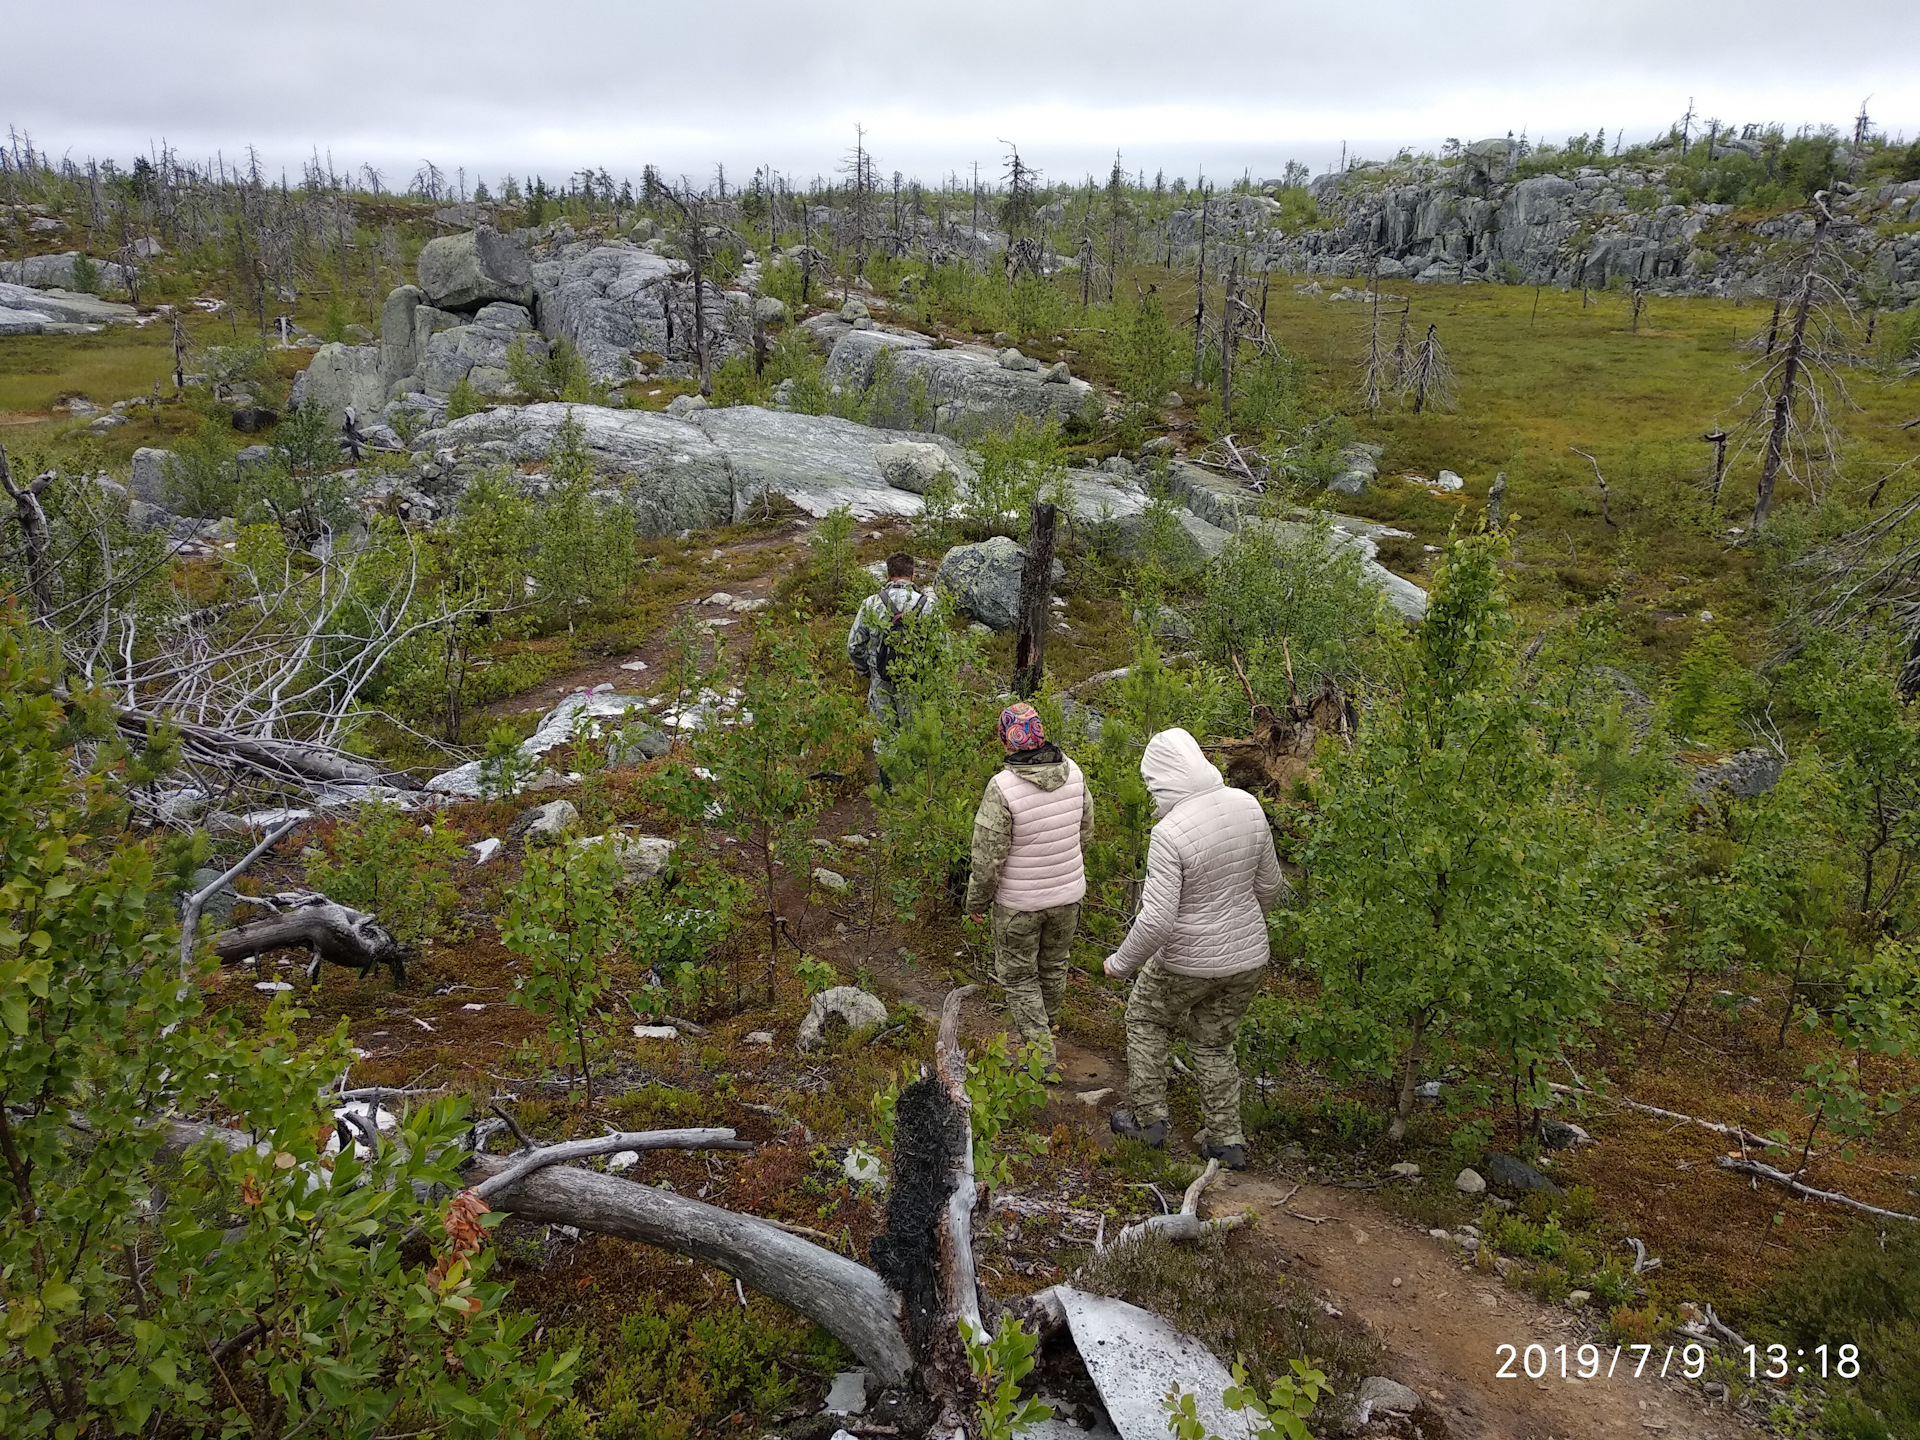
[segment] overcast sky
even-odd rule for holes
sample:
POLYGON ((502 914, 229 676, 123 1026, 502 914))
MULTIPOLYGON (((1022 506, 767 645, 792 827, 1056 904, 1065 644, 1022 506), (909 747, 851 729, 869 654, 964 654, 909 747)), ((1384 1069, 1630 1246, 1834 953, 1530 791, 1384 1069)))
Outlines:
POLYGON ((276 172, 318 149, 343 169, 370 162, 403 188, 424 159, 494 184, 507 171, 559 178, 586 165, 633 177, 646 162, 705 179, 723 162, 731 180, 767 163, 802 178, 834 169, 863 124, 883 174, 997 173, 1008 140, 1052 181, 1105 172, 1118 148, 1129 171, 1264 177, 1296 158, 1320 172, 1347 151, 1365 158, 1519 131, 1556 141, 1597 128, 1645 139, 1693 110, 1700 119, 1848 127, 1862 103, 1888 133, 1920 136, 1920 2, 1859 0, 1840 8, 1770 1, 1628 0, 1582 5, 1506 0, 1443 7, 1424 0, 1321 3, 969 0, 932 7, 858 0, 559 0, 553 4, 344 0, 308 5, 95 0, 79 12, 50 0, 0 0, 0 117, 56 155, 129 158, 163 137, 189 157, 258 147, 276 172))

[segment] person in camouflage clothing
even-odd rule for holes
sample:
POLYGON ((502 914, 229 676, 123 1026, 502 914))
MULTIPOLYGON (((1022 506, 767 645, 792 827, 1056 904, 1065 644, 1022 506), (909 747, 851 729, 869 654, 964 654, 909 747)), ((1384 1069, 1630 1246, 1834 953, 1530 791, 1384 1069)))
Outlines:
POLYGON ((1017 703, 1002 711, 997 729, 1006 754, 1003 768, 989 780, 975 818, 966 912, 979 921, 990 904, 996 970, 1010 1014, 1026 1042, 1040 1050, 1049 1083, 1058 1080, 1053 1032, 1064 1003, 1072 941, 1086 887, 1083 852, 1094 819, 1091 795, 1079 767, 1046 738, 1041 718, 1031 704, 1017 703))
POLYGON ((886 560, 887 582, 879 592, 861 602, 848 636, 846 651, 856 673, 869 680, 868 709, 886 734, 896 730, 906 717, 891 671, 895 652, 902 640, 905 626, 932 612, 933 597, 914 585, 915 561, 912 555, 902 552, 890 555, 886 560))
POLYGON ((1115 1133, 1159 1146, 1168 1130, 1167 1071, 1176 1034, 1185 1033, 1192 1049, 1206 1127, 1200 1154, 1236 1170, 1246 1166, 1235 1043, 1243 1016, 1262 985, 1270 953, 1264 915, 1286 888, 1269 826, 1259 800, 1230 786, 1187 731, 1174 728, 1151 737, 1142 756, 1141 775, 1157 806, 1140 909, 1122 945, 1105 963, 1106 974, 1120 978, 1138 972, 1126 1012, 1130 1109, 1114 1110, 1109 1121, 1115 1133))

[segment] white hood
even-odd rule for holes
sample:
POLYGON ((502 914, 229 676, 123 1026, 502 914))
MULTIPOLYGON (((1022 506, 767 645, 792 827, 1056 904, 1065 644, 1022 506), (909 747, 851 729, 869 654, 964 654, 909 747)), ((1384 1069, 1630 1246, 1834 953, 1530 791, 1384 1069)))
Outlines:
POLYGON ((1193 796, 1224 787, 1224 778, 1188 731, 1179 727, 1154 734, 1146 744, 1140 766, 1143 781, 1156 803, 1155 819, 1162 818, 1183 801, 1193 796))

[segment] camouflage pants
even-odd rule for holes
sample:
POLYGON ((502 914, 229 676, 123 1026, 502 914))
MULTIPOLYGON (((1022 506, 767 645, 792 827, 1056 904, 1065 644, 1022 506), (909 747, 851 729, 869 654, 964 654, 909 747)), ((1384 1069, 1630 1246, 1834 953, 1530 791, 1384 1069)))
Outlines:
POLYGON ((879 726, 879 733, 874 742, 873 748, 877 754, 882 742, 893 735, 908 718, 908 710, 905 702, 897 693, 892 683, 876 672, 870 672, 867 708, 879 726))
POLYGON ((1068 977, 1071 944, 1077 926, 1078 902, 1035 912, 1012 911, 995 902, 991 915, 997 977, 1005 991, 1007 1008, 1026 1043, 1039 1047, 1048 1066, 1056 1061, 1051 1025, 1062 1009, 1068 977))
POLYGON ((1134 982, 1126 1012, 1130 1104, 1137 1121, 1143 1125, 1169 1117, 1166 1096, 1168 1071, 1176 1032, 1184 1033, 1190 1044, 1209 1142, 1216 1146, 1245 1144, 1240 1107, 1241 1082, 1234 1050, 1243 1015, 1264 981, 1265 967, 1221 978, 1193 977, 1166 972, 1157 958, 1147 962, 1134 982))

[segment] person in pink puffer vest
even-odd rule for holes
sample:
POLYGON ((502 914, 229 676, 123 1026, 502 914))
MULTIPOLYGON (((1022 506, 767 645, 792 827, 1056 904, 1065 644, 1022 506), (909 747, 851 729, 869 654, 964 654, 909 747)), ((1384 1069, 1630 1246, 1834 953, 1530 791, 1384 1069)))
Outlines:
POLYGON ((1059 1080, 1052 1032, 1064 1000, 1071 947, 1086 886, 1083 849, 1092 827, 1093 800, 1079 767, 1046 739, 1041 718, 1031 705, 1019 702, 1002 711, 998 729, 1006 755, 1003 768, 988 782, 975 819, 966 912, 982 920, 990 904, 995 965, 1009 1011, 1025 1041, 1041 1050, 1050 1084, 1059 1080))
POLYGON ((1176 1035, 1184 1034, 1190 1043, 1206 1127, 1200 1154, 1235 1170, 1246 1166, 1235 1044, 1244 1014, 1262 985, 1270 954, 1265 915, 1286 890, 1267 816, 1255 796, 1229 786, 1190 733, 1177 727, 1155 734, 1145 746, 1139 771, 1157 806, 1139 912, 1119 949, 1104 964, 1109 977, 1137 974, 1126 1012, 1130 1109, 1114 1110, 1109 1121, 1115 1133, 1156 1146, 1164 1144, 1168 1127, 1167 1072, 1176 1035))

